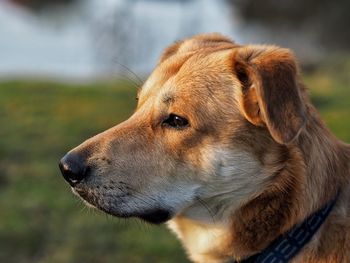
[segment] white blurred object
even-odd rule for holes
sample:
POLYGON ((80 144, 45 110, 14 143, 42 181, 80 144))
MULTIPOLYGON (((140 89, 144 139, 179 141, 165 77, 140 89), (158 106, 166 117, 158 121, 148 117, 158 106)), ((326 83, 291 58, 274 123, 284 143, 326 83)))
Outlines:
POLYGON ((232 9, 228 8, 224 0, 169 0, 165 1, 153 0, 82 0, 79 7, 62 14, 68 17, 61 18, 58 26, 50 22, 48 17, 37 17, 0 0, 0 76, 23 75, 41 75, 84 78, 125 72, 125 66, 140 74, 147 74, 156 64, 158 57, 164 48, 176 40, 196 34, 207 32, 218 32, 230 36, 238 42, 244 41, 239 30, 239 19, 232 17, 232 9))
POLYGON ((94 73, 95 69, 90 42, 89 30, 83 27, 81 23, 73 22, 59 28, 43 23, 42 19, 35 16, 23 10, 13 6, 4 1, 0 1, 0 75, 3 77, 10 77, 14 75, 47 75, 52 76, 83 77, 94 73))

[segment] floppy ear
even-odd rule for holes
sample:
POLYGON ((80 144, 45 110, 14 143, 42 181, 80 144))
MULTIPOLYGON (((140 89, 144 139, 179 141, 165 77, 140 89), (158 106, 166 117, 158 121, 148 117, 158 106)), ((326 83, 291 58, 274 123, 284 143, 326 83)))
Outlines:
POLYGON ((289 50, 272 46, 247 46, 238 49, 234 56, 234 69, 237 77, 241 83, 240 106, 243 115, 253 124, 259 126, 266 126, 274 140, 281 144, 287 144, 294 140, 298 135, 305 123, 305 111, 297 81, 297 65, 294 57, 289 50))

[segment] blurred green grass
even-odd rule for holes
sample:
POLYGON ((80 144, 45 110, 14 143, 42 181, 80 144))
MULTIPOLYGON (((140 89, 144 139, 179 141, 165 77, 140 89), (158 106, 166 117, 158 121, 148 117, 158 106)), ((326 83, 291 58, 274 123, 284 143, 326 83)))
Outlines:
MULTIPOLYGON (((112 218, 84 207, 71 193, 68 187, 59 174, 57 163, 67 150, 79 144, 83 140, 108 128, 121 121, 131 114, 135 105, 136 89, 128 82, 121 81, 86 84, 68 84, 40 81, 8 81, 0 83, 0 262, 37 262, 41 263, 94 262, 141 262, 188 262, 179 242, 165 227, 155 227, 133 220, 124 220, 112 218)), ((350 80, 349 76, 350 62, 338 69, 328 67, 320 68, 306 75, 305 81, 311 90, 312 98, 331 130, 342 140, 350 142, 350 80)))
POLYGON ((82 262, 186 262, 186 258, 177 239, 164 227, 155 227, 133 220, 126 221, 109 217, 99 212, 91 211, 72 195, 69 188, 60 175, 57 164, 66 151, 79 144, 84 140, 118 123, 131 114, 135 105, 136 90, 129 82, 101 83, 81 85, 31 81, 8 81, 0 84, 0 243, 0 262, 14 263, 27 262, 53 263, 82 262))

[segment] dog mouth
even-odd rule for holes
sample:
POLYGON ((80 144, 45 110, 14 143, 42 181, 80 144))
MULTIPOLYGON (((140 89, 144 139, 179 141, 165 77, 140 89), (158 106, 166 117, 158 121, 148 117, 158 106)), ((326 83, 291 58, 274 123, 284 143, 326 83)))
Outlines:
POLYGON ((92 195, 88 194, 89 193, 81 189, 73 187, 71 187, 71 190, 73 194, 81 199, 85 205, 92 208, 99 209, 101 210, 98 205, 95 199, 92 195))
POLYGON ((78 188, 72 187, 72 192, 83 200, 84 204, 88 206, 102 211, 113 216, 120 218, 130 218, 134 217, 142 220, 149 223, 159 225, 157 224, 162 224, 166 222, 171 219, 173 214, 170 210, 162 208, 154 208, 144 209, 143 211, 131 212, 130 211, 126 212, 122 212, 115 208, 115 206, 106 205, 104 202, 100 202, 98 198, 94 195, 85 190, 78 188))
POLYGON ((171 219, 172 216, 170 211, 163 209, 152 209, 148 211, 146 211, 138 215, 135 216, 149 223, 156 224, 161 224, 166 222, 171 219))

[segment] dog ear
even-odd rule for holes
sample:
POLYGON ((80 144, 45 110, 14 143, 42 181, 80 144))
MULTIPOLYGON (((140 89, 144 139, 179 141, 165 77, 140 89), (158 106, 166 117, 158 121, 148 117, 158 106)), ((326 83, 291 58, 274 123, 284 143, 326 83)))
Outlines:
POLYGON ((305 111, 297 81, 297 76, 298 70, 294 56, 289 50, 272 46, 247 46, 238 49, 234 54, 234 69, 237 77, 241 84, 240 105, 241 110, 246 119, 255 125, 260 126, 266 126, 274 140, 281 144, 287 144, 294 140, 298 135, 305 123, 305 111))

